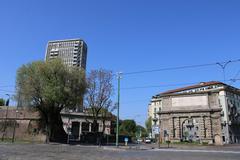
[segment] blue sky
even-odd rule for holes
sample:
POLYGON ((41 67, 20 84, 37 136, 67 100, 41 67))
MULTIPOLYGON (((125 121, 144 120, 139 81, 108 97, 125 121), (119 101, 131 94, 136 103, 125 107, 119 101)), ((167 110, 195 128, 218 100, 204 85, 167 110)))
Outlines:
MULTIPOLYGON (((143 70, 148 70, 171 67, 219 62, 229 60, 240 59, 240 19, 240 2, 236 0, 194 0, 120 0, 122 1, 114 0, 44 0, 38 1, 28 0, 2 0, 0 3, 0 52, 1 58, 0 69, 1 73, 0 84, 0 97, 5 97, 6 93, 13 94, 14 90, 16 71, 21 65, 37 60, 43 60, 45 52, 46 45, 49 40, 74 38, 81 38, 86 41, 88 48, 87 71, 94 69, 103 68, 111 70, 114 72, 122 71, 122 73, 143 70)), ((220 66, 214 66, 180 70, 157 72, 133 75, 125 75, 122 79, 122 88, 145 86, 155 86, 180 84, 214 80, 223 80, 223 77, 220 66)), ((122 89, 121 94, 121 118, 135 118, 137 122, 143 124, 147 115, 147 106, 152 96, 163 91, 182 86, 157 87, 140 89, 122 89)), ((233 78, 240 68, 240 62, 229 64, 226 68, 226 79, 233 78)), ((239 80, 232 85, 239 87, 239 80)))

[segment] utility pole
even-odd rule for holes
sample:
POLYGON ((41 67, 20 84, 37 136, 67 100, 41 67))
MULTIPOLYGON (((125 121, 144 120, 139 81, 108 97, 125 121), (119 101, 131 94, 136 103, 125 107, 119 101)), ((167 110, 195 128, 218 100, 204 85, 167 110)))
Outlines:
POLYGON ((123 73, 119 72, 117 73, 118 85, 118 91, 117 106, 117 125, 116 129, 117 127, 116 132, 116 145, 118 148, 119 144, 119 115, 120 101, 120 84, 121 74, 123 73))

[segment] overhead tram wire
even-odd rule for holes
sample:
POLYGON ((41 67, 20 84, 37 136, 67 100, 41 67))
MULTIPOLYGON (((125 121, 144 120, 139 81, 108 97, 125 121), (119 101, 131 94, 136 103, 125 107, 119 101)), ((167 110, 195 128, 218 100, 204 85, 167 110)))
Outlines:
POLYGON ((172 67, 164 68, 149 70, 136 71, 130 72, 126 72, 124 73, 123 71, 122 75, 130 75, 141 74, 145 73, 158 72, 163 71, 178 70, 185 69, 196 68, 205 67, 212 66, 216 66, 218 64, 223 64, 229 62, 233 63, 238 62, 240 62, 240 59, 235 59, 237 60, 232 60, 221 62, 209 63, 205 64, 189 65, 184 66, 172 67))
POLYGON ((150 88, 165 87, 179 86, 184 85, 190 85, 198 83, 199 82, 193 83, 195 82, 191 83, 188 83, 174 84, 158 85, 148 86, 138 86, 132 87, 120 88, 123 90, 140 89, 150 88))
MULTIPOLYGON (((201 82, 188 82, 190 83, 185 83, 171 84, 160 85, 146 86, 139 86, 131 87, 121 88, 122 90, 126 90, 141 89, 156 88, 167 87, 182 86, 189 85, 193 85, 201 82)), ((228 79, 230 80, 225 80, 228 81, 232 81, 232 79, 228 79)), ((221 82, 223 80, 216 80, 221 82)))
POLYGON ((238 70, 238 71, 232 79, 230 79, 231 83, 228 85, 231 85, 237 81, 238 80, 237 77, 239 76, 240 72, 240 70, 238 70))

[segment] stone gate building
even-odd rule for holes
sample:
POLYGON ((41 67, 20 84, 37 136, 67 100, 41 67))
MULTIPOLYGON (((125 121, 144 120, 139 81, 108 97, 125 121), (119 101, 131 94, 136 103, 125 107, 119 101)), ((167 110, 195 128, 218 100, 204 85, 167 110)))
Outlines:
POLYGON ((149 107, 154 107, 159 108, 158 115, 158 123, 160 127, 160 136, 163 141, 169 140, 173 142, 180 141, 194 141, 202 143, 215 144, 240 143, 240 93, 239 89, 233 87, 220 82, 214 81, 209 82, 205 82, 195 85, 168 91, 157 95, 152 97, 152 101, 149 107))

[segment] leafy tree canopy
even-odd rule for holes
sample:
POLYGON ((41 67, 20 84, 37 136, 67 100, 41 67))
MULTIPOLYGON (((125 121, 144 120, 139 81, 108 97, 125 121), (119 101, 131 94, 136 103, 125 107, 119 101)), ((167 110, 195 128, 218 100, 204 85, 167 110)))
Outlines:
POLYGON ((119 128, 121 136, 122 135, 126 135, 130 136, 135 137, 135 133, 137 129, 136 124, 137 123, 133 120, 127 119, 129 120, 123 120, 119 128))
POLYGON ((137 125, 136 127, 137 129, 136 133, 136 137, 142 137, 143 138, 148 136, 147 130, 142 126, 141 125, 137 125))
POLYGON ((145 125, 148 133, 151 133, 152 131, 152 118, 150 117, 146 120, 145 125))
POLYGON ((2 98, 0 98, 0 106, 4 106, 5 104, 5 100, 2 98))
POLYGON ((36 108, 40 113, 42 119, 43 125, 47 132, 47 137, 49 136, 51 140, 57 139, 58 135, 65 133, 63 129, 61 116, 60 113, 62 109, 67 108, 73 108, 77 106, 81 105, 82 101, 83 93, 84 95, 86 85, 84 72, 76 68, 72 67, 68 67, 62 63, 62 61, 58 59, 45 62, 39 61, 30 63, 19 68, 17 75, 16 85, 17 87, 17 98, 18 96, 22 105, 32 106, 36 108))

